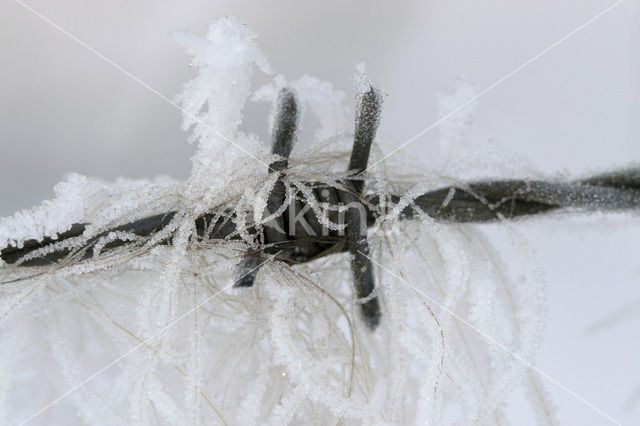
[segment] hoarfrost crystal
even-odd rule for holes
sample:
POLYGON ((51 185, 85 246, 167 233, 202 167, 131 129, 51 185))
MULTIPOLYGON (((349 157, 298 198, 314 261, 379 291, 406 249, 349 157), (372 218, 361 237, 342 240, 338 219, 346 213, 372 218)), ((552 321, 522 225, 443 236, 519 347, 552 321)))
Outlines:
MULTIPOLYGON (((251 30, 231 17, 212 22, 205 38, 180 31, 176 36, 190 54, 197 73, 178 98, 185 110, 183 129, 192 129, 191 140, 198 143, 187 182, 169 180, 103 182, 75 175, 57 186, 55 199, 0 221, 0 248, 63 234, 73 223, 88 223, 83 235, 65 245, 80 250, 86 242, 98 237, 98 249, 91 258, 42 267, 26 278, 20 266, 0 266, 0 340, 4 349, 0 355, 0 415, 8 422, 21 422, 60 395, 65 397, 32 419, 33 423, 142 424, 275 424, 298 423, 333 424, 463 423, 485 424, 503 420, 503 406, 510 393, 524 382, 538 413, 552 413, 540 383, 529 378, 526 366, 494 343, 498 342, 526 362, 532 362, 544 323, 544 288, 520 236, 505 223, 528 278, 516 288, 501 266, 499 256, 479 228, 471 225, 440 225, 426 215, 401 221, 400 208, 378 218, 368 235, 383 316, 374 334, 357 319, 358 304, 351 288, 347 254, 336 254, 301 265, 290 266, 266 255, 252 288, 231 289, 237 265, 249 248, 259 248, 261 243, 245 230, 251 225, 264 226, 266 198, 276 181, 265 166, 273 160, 265 141, 239 130, 246 100, 275 102, 280 89, 286 86, 295 92, 304 110, 318 116, 320 124, 306 150, 292 157, 284 182, 306 194, 319 221, 328 227, 341 228, 327 219, 338 207, 319 202, 305 181, 335 182, 344 176, 352 119, 341 92, 309 75, 289 83, 273 73, 251 30), (231 210, 240 236, 234 240, 197 239, 194 220, 205 212, 231 210), (150 215, 171 211, 165 227, 145 239, 123 231, 103 234, 110 229, 150 215), (274 78, 271 83, 255 91, 251 84, 255 69, 274 78), (113 238, 125 239, 130 246, 111 251, 105 249, 113 238), (337 164, 335 173, 320 166, 337 164), (172 245, 162 244, 172 235, 172 245)), ((413 205, 417 195, 442 183, 444 172, 414 181, 413 191, 398 169, 375 167, 365 190, 386 196, 401 187, 405 194, 398 205, 413 205)), ((449 123, 442 137, 460 144, 469 120, 462 115, 449 123)), ((359 66, 355 85, 369 82, 359 66)), ((374 146, 372 157, 382 158, 381 146, 374 146)), ((456 98, 470 98, 466 88, 456 98)), ((447 164, 456 163, 446 150, 447 164)))

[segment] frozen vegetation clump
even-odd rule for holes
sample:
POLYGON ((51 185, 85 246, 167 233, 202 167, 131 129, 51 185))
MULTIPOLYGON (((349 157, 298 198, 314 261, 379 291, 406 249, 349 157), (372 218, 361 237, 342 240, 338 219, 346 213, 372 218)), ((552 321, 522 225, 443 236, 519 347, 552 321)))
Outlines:
MULTIPOLYGON (((76 175, 55 186, 56 199, 0 220, 0 249, 51 239, 51 243, 12 264, 0 265, 0 423, 23 421, 34 414, 33 423, 142 424, 505 424, 504 406, 513 391, 523 386, 540 423, 552 423, 552 410, 543 388, 527 368, 538 348, 545 321, 545 289, 524 242, 508 223, 502 223, 521 259, 521 278, 516 285, 482 230, 474 224, 441 224, 424 213, 402 218, 402 208, 413 205, 417 195, 460 181, 456 171, 496 174, 495 160, 456 163, 457 150, 490 158, 486 149, 469 144, 464 135, 472 111, 461 109, 442 131, 442 167, 426 175, 399 154, 367 171, 363 190, 381 203, 392 194, 405 194, 371 223, 367 235, 376 288, 370 296, 380 301, 381 318, 376 331, 360 320, 359 307, 367 302, 354 293, 348 252, 341 251, 296 265, 281 261, 277 253, 266 253, 262 238, 269 230, 267 225, 303 193, 317 221, 335 233, 345 227, 335 219, 341 207, 317 199, 309 181, 337 187, 345 180, 353 141, 353 113, 344 104, 345 95, 310 75, 291 82, 272 71, 251 30, 231 17, 212 22, 205 37, 179 32, 176 38, 187 48, 197 73, 178 97, 184 111, 184 127, 197 145, 190 176, 185 183, 163 178, 147 181, 118 180, 112 184, 76 175), (296 97, 302 116, 315 115, 320 125, 277 173, 267 167, 283 160, 269 150, 269 142, 239 130, 247 100, 279 104, 285 86, 296 97), (202 238, 197 218, 215 211, 236 229, 231 238, 202 238), (162 227, 144 235, 131 232, 125 224, 163 213, 162 227), (257 270, 253 286, 234 288, 239 263, 257 270), (56 249, 68 254, 55 264, 20 267, 56 249), (268 211, 269 195, 275 187, 284 188, 278 211, 268 211), (251 87, 255 70, 273 78, 265 87, 251 87), (59 238, 75 224, 86 224, 74 238, 59 238), (38 412, 61 395, 60 401, 38 412), (261 254, 254 261, 247 253, 261 254)), ((472 88, 464 82, 460 89, 439 99, 444 114, 472 96, 472 88)), ((359 100, 372 84, 360 65, 354 81, 359 100)), ((378 136, 371 152, 371 164, 382 158, 384 142, 378 136)), ((276 127, 276 111, 269 123, 276 127)))

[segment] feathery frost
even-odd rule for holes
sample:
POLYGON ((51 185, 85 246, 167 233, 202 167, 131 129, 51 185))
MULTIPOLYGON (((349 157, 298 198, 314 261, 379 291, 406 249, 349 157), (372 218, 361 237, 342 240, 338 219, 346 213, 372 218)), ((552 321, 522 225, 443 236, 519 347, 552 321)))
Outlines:
MULTIPOLYGON (((553 411, 539 381, 532 377, 524 362, 532 362, 541 338, 545 315, 544 287, 524 241, 506 222, 501 227, 511 236, 525 279, 515 284, 480 226, 438 224, 425 215, 402 221, 399 207, 378 218, 368 235, 383 314, 379 328, 373 333, 358 319, 347 254, 336 254, 301 265, 291 266, 266 256, 252 288, 232 288, 236 266, 249 248, 260 250, 261 241, 247 230, 254 225, 260 231, 269 218, 262 215, 275 180, 266 167, 274 158, 267 149, 268 142, 239 130, 246 100, 274 102, 282 86, 293 89, 305 114, 315 115, 320 123, 312 138, 295 150, 283 179, 288 199, 294 188, 305 194, 320 222, 339 229, 330 219, 337 207, 316 201, 306 182, 313 181, 334 185, 346 174, 353 119, 341 92, 309 75, 291 82, 273 73, 251 30, 231 17, 213 21, 205 37, 182 32, 176 34, 191 56, 197 73, 178 97, 185 111, 183 129, 190 129, 198 150, 192 159, 192 174, 185 183, 166 179, 107 183, 75 175, 55 187, 56 198, 0 221, 0 248, 62 234, 74 223, 89 224, 82 235, 62 244, 77 250, 97 235, 100 249, 82 262, 72 256, 58 265, 25 268, 7 264, 0 266, 0 342, 0 419, 20 423, 70 389, 75 390, 31 420, 33 424, 85 422, 89 424, 418 424, 503 424, 503 406, 513 390, 523 385, 539 417, 551 423, 553 411), (195 219, 205 212, 232 212, 240 239, 206 240, 196 238, 195 219), (169 211, 176 212, 162 229, 148 236, 104 232, 142 217, 169 211), (273 77, 272 83, 260 88, 251 88, 255 70, 273 77), (128 242, 112 251, 105 248, 113 238, 128 242), (172 245, 161 244, 171 235, 172 245)), ((426 177, 398 154, 368 172, 365 191, 381 195, 403 194, 400 205, 411 205, 418 194, 456 181, 456 158, 449 142, 463 143, 469 116, 456 116, 442 131, 446 169, 436 170, 426 177)), ((444 115, 473 94, 467 85, 452 98, 440 97, 444 115)), ((383 157, 380 137, 372 149, 372 163, 383 157)), ((355 75, 356 87, 368 81, 361 66, 355 75)), ((483 147, 466 146, 468 156, 483 147)))

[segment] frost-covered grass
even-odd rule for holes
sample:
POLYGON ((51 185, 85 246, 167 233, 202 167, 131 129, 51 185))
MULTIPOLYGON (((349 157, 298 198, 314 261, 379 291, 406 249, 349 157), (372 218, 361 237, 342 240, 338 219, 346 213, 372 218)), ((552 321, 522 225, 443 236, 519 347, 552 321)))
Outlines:
MULTIPOLYGON (((77 175, 56 186, 56 199, 0 220, 0 248, 62 233, 75 223, 90 223, 81 237, 61 243, 78 250, 93 237, 119 225, 162 212, 177 211, 166 227, 149 237, 107 233, 97 245, 103 247, 115 238, 131 242, 117 250, 95 250, 92 258, 80 262, 72 256, 55 266, 34 268, 27 273, 19 266, 1 265, 0 334, 0 415, 4 421, 21 422, 60 396, 64 398, 34 418, 33 422, 108 424, 260 424, 313 423, 320 424, 421 423, 504 424, 503 405, 513 390, 523 385, 541 424, 550 422, 553 410, 540 383, 528 370, 540 342, 545 316, 545 288, 522 238, 505 222, 515 251, 520 254, 523 279, 517 282, 507 275, 498 254, 480 228, 470 225, 442 225, 425 216, 403 222, 397 209, 379 218, 368 234, 383 315, 380 327, 373 333, 359 321, 346 252, 292 267, 271 256, 265 259, 253 288, 232 289, 236 266, 248 248, 260 249, 260 242, 246 230, 260 218, 274 181, 265 167, 275 159, 264 140, 239 130, 246 101, 275 102, 280 89, 287 86, 295 92, 305 114, 315 115, 320 125, 307 152, 294 151, 284 183, 304 191, 306 181, 334 184, 344 175, 353 137, 348 133, 353 119, 341 93, 310 75, 291 82, 273 72, 249 29, 230 17, 213 22, 206 37, 183 33, 176 34, 189 53, 198 75, 185 85, 179 99, 185 111, 184 126, 197 146, 190 177, 183 183, 170 180, 103 182, 77 175), (235 211, 240 240, 196 240, 195 219, 205 212, 235 211), (270 84, 254 89, 251 81, 256 70, 273 78, 270 84), (158 244, 172 234, 172 245, 158 244)), ((441 131, 443 153, 441 169, 426 175, 399 154, 369 171, 366 193, 406 193, 401 203, 409 204, 414 196, 462 178, 473 170, 510 173, 489 149, 469 147, 464 136, 471 108, 457 113, 441 131)), ((443 114, 471 96, 472 88, 464 82, 456 91, 441 98, 443 114)), ((384 156, 379 144, 372 151, 373 162, 384 156)), ((358 69, 356 85, 362 84, 363 68, 358 69)))

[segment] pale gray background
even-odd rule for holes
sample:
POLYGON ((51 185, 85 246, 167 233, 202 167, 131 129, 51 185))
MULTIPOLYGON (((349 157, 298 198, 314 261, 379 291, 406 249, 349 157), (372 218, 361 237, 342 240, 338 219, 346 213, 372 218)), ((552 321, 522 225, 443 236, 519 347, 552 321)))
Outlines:
MULTIPOLYGON (((614 2, 597 0, 484 0, 445 0, 416 2, 332 1, 141 1, 31 0, 27 3, 171 99, 192 75, 184 51, 169 37, 172 29, 189 29, 204 34, 208 20, 231 13, 251 25, 259 35, 259 42, 274 68, 293 80, 306 72, 331 82, 349 94, 354 64, 365 60, 369 73, 388 93, 380 135, 399 144, 433 123, 438 117, 434 95, 452 87, 457 76, 464 75, 482 90, 614 2)), ((187 176, 192 149, 179 129, 180 112, 11 0, 3 0, 0 8, 0 215, 7 215, 52 196, 51 186, 72 171, 107 179, 165 174, 181 179, 187 176)), ((640 3, 628 0, 478 100, 472 137, 481 141, 493 139, 511 151, 524 154, 542 170, 582 173, 640 160, 640 3)), ((640 422, 640 314, 602 331, 587 334, 588 325, 631 303, 640 312, 639 268, 640 228, 639 220, 616 217, 601 225, 590 219, 569 224, 555 220, 518 225, 535 250, 549 285, 549 325, 536 366, 627 425, 640 422)), ((558 418, 565 424, 607 424, 601 416, 551 383, 545 382, 558 406, 558 418)), ((437 149, 437 132, 430 131, 405 149, 415 158, 426 158, 437 149)), ((266 134, 265 107, 251 106, 244 126, 260 134, 266 134)), ((520 424, 532 424, 517 397, 510 411, 520 424)))

